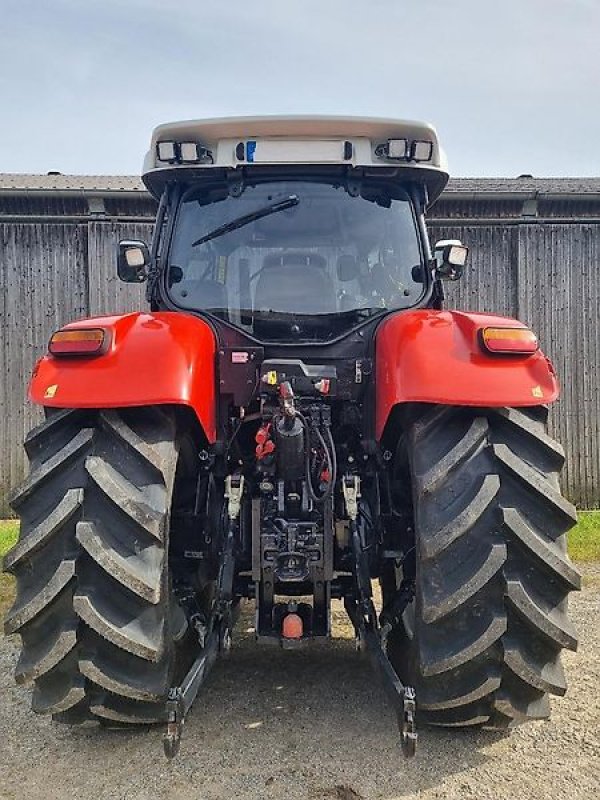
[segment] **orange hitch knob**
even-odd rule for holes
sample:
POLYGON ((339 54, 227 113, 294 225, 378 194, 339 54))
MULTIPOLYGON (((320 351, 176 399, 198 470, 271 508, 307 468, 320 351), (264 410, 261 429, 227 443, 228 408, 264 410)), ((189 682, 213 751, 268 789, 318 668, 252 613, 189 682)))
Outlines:
POLYGON ((284 617, 283 622, 282 633, 284 638, 289 639, 301 639, 303 634, 303 622, 301 617, 295 613, 289 613, 284 617))

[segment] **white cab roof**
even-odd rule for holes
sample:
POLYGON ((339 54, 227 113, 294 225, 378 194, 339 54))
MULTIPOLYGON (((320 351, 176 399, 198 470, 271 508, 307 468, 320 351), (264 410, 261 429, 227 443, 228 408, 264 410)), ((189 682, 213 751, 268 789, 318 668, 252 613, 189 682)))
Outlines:
POLYGON ((435 200, 448 180, 446 158, 439 144, 435 129, 427 123, 413 121, 360 117, 322 116, 265 116, 181 121, 160 125, 153 132, 150 147, 144 162, 143 181, 155 196, 159 195, 165 182, 177 178, 199 176, 208 169, 224 168, 233 170, 258 165, 280 166, 285 164, 328 165, 369 168, 370 175, 376 168, 389 173, 391 168, 397 170, 398 178, 421 182, 428 185, 430 200, 435 200), (165 163, 159 160, 156 145, 160 142, 195 142, 211 153, 205 162, 197 164, 165 163), (391 160, 376 153, 376 148, 391 139, 424 142, 431 142, 431 156, 426 162, 418 163, 411 159, 391 160))

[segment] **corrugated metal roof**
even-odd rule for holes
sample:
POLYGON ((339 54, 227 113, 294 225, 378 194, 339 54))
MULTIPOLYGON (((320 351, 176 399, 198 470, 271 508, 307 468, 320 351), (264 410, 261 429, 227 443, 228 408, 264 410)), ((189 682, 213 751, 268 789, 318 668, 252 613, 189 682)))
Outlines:
POLYGON ((77 192, 106 194, 117 192, 129 192, 146 193, 146 189, 138 176, 77 175, 53 174, 42 175, 36 174, 22 174, 0 173, 0 191, 9 193, 14 192, 77 192))
POLYGON ((491 195, 498 196, 512 194, 525 194, 542 196, 547 195, 600 195, 600 177, 590 177, 540 178, 525 176, 514 178, 451 178, 444 194, 459 196, 463 194, 491 195))
MULTIPOLYGON (((562 195, 570 196, 600 195, 600 178, 592 177, 564 178, 537 178, 522 177, 518 178, 451 178, 444 192, 444 196, 483 195, 498 196, 512 194, 562 195)), ((143 194, 147 192, 139 176, 81 175, 71 175, 55 174, 45 175, 0 173, 0 192, 20 192, 43 193, 62 192, 109 194, 116 192, 132 192, 143 194)))

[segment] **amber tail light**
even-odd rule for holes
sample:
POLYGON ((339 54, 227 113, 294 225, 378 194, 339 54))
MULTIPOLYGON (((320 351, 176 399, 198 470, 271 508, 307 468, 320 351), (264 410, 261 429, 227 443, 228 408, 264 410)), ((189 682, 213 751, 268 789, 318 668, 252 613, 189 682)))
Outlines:
POLYGON ((107 333, 102 329, 94 328, 92 329, 72 329, 60 330, 54 333, 50 340, 48 350, 54 356, 85 356, 98 355, 105 352, 107 343, 107 333))
POLYGON ((481 342, 484 349, 491 353, 506 354, 530 354, 535 353, 538 349, 538 342, 537 338, 533 332, 526 328, 503 328, 492 327, 481 330, 481 342))

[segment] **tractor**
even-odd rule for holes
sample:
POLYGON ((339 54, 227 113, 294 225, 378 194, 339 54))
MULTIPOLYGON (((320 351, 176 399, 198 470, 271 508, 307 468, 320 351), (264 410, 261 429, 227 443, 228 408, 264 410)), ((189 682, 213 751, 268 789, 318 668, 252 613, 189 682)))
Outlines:
POLYGON ((54 333, 30 380, 29 396, 46 417, 25 439, 31 472, 10 500, 21 521, 19 541, 5 558, 4 568, 16 576, 17 596, 5 619, 5 631, 22 639, 15 681, 33 685, 32 710, 71 725, 93 719, 106 726, 163 724, 165 754, 171 758, 179 749, 185 718, 215 660, 229 651, 241 604, 254 604, 256 643, 293 649, 331 636, 331 600, 342 601, 355 631, 357 648, 371 658, 397 715, 401 748, 410 757, 417 745, 417 724, 501 730, 550 715, 549 695, 567 691, 560 650, 577 648, 577 635, 567 616, 567 597, 581 582, 566 553, 566 533, 576 522, 575 508, 559 492, 563 450, 547 433, 548 406, 560 393, 553 367, 526 324, 502 316, 445 309, 443 283, 461 277, 468 251, 457 239, 429 244, 424 216, 449 179, 436 131, 424 122, 313 116, 215 119, 164 124, 154 130, 142 181, 159 203, 152 242, 122 241, 117 246, 117 272, 122 281, 145 284, 149 310, 73 321, 54 333))

